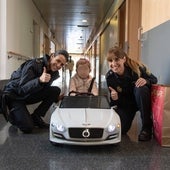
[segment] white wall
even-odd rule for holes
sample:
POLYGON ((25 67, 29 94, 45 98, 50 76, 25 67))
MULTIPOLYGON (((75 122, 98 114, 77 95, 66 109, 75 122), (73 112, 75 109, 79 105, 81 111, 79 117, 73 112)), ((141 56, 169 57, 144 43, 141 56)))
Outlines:
POLYGON ((16 57, 8 58, 8 52, 10 51, 32 58, 33 56, 33 21, 34 21, 39 25, 40 29, 40 47, 39 52, 40 50, 40 54, 42 57, 43 48, 42 50, 43 44, 43 37, 45 33, 50 39, 51 35, 47 25, 46 24, 42 19, 38 11, 31 0, 1 0, 0 3, 0 20, 1 18, 0 33, 1 37, 0 46, 1 51, 0 52, 0 61, 1 65, 0 72, 0 79, 9 78, 12 72, 18 68, 21 63, 25 61, 26 60, 18 60, 18 59, 17 55, 16 57), (2 23, 2 19, 4 20, 2 23))
POLYGON ((7 60, 6 55, 6 0, 0 0, 0 80, 5 78, 6 70, 6 58, 7 60))
POLYGON ((143 33, 152 29, 169 20, 170 18, 170 0, 142 0, 142 21, 143 33))

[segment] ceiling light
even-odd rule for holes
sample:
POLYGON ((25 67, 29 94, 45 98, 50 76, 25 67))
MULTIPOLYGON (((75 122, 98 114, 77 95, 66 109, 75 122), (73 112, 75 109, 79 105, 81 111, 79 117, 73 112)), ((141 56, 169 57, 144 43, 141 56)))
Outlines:
POLYGON ((83 19, 82 22, 85 23, 88 21, 85 19, 83 19))

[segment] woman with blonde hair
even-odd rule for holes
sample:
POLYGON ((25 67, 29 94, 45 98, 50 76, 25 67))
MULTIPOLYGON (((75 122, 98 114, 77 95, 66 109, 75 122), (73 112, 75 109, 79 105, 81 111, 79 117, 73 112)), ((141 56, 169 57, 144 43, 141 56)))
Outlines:
POLYGON ((122 130, 122 134, 126 134, 130 128, 135 115, 138 110, 140 111, 142 122, 142 128, 138 138, 139 141, 149 141, 152 137, 152 129, 151 108, 151 104, 150 91, 151 85, 157 83, 157 79, 148 69, 143 63, 134 60, 129 57, 121 48, 117 47, 113 47, 108 50, 107 60, 109 64, 110 69, 106 75, 106 80, 110 93, 110 106, 117 106, 116 110, 119 115, 121 120, 122 130))
POLYGON ((93 79, 91 75, 90 74, 91 70, 91 66, 90 61, 84 58, 81 58, 77 61, 76 66, 76 72, 74 76, 70 79, 70 85, 69 89, 70 93, 72 91, 82 93, 92 93, 94 95, 98 95, 98 90, 96 81, 94 81, 94 77, 93 79))

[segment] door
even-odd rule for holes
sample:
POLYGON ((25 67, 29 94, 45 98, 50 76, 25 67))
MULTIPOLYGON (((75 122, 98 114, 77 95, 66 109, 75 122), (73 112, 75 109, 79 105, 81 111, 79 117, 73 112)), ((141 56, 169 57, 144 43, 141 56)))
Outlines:
POLYGON ((141 27, 141 13, 142 9, 141 0, 127 0, 126 3, 126 20, 128 24, 127 23, 126 33, 126 37, 125 41, 127 44, 127 52, 130 57, 139 60, 140 58, 140 53, 141 45, 139 39, 139 35, 141 27))

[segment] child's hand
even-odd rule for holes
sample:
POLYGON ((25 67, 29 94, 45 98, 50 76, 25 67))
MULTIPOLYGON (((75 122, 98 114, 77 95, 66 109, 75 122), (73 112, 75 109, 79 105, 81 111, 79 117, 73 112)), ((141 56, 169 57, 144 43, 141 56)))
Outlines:
POLYGON ((58 100, 59 101, 63 99, 64 97, 64 93, 63 93, 59 95, 58 100))

